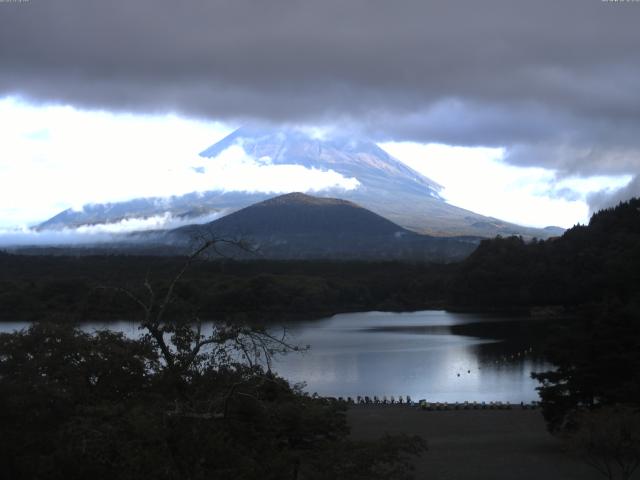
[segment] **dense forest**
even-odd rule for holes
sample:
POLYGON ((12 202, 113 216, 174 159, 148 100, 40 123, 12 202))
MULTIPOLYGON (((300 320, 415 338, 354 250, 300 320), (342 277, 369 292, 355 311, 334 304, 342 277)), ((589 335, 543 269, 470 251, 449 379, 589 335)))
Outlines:
POLYGON ((640 199, 635 199, 610 209, 603 210, 593 215, 587 226, 578 225, 566 231, 562 237, 541 241, 524 242, 520 237, 497 238, 483 241, 475 252, 459 266, 448 289, 449 304, 459 306, 488 307, 521 307, 553 305, 574 307, 580 305, 608 302, 627 304, 638 300, 640 289, 640 199))
MULTIPOLYGON (((202 259, 191 266, 176 289, 177 300, 195 307, 202 318, 215 319, 246 317, 256 321, 278 320, 285 316, 310 318, 346 311, 379 310, 411 310, 442 306, 450 267, 446 265, 392 262, 282 261, 215 259, 209 261, 202 259)), ((116 290, 122 287, 134 291, 142 288, 146 280, 157 285, 164 285, 182 266, 186 257, 112 256, 52 256, 0 254, 0 320, 34 320, 52 317, 76 321, 131 318, 138 313, 138 306, 116 290)))

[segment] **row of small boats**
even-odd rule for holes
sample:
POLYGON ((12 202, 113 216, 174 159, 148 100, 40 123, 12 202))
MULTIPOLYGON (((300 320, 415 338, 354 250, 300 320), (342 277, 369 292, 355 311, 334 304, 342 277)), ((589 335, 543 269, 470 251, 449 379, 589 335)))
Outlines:
POLYGON ((338 397, 325 397, 326 400, 334 402, 345 403, 351 405, 401 405, 418 407, 423 410, 433 411, 438 410, 477 410, 481 409, 500 410, 506 410, 515 408, 528 409, 539 409, 540 403, 536 401, 526 402, 520 402, 520 404, 499 401, 481 402, 474 401, 456 402, 428 402, 425 398, 414 402, 409 395, 405 396, 401 395, 397 397, 393 396, 388 397, 384 396, 380 397, 376 396, 338 397))

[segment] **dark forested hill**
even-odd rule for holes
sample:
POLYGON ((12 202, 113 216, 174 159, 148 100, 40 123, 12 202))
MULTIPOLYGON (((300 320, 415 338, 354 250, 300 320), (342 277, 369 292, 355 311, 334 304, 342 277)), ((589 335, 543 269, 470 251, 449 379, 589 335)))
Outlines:
POLYGON ((461 306, 515 306, 548 305, 576 305, 606 301, 611 302, 628 303, 637 299, 640 294, 640 199, 636 198, 612 208, 595 213, 587 226, 575 226, 558 238, 526 243, 519 237, 499 238, 483 241, 475 252, 460 265, 456 278, 451 285, 450 296, 452 303, 461 306))
POLYGON ((190 244, 202 238, 212 237, 223 238, 239 238, 253 245, 258 255, 265 258, 292 259, 360 259, 375 260, 404 259, 445 262, 461 260, 467 256, 475 249, 479 239, 467 237, 435 237, 419 234, 405 229, 385 218, 352 202, 334 198, 315 197, 299 193, 291 193, 260 202, 204 225, 192 225, 173 230, 168 236, 190 244))
POLYGON ((341 199, 316 197, 300 193, 289 193, 260 202, 205 225, 193 225, 176 229, 180 232, 198 231, 203 228, 223 231, 228 235, 233 236, 246 234, 263 236, 282 235, 298 235, 321 236, 331 232, 346 236, 383 235, 394 235, 398 233, 415 234, 374 213, 351 202, 341 199))

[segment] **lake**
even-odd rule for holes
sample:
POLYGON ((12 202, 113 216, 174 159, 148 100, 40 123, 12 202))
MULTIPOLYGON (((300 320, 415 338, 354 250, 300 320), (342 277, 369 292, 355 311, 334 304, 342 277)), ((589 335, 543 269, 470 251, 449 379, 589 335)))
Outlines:
MULTIPOLYGON (((433 402, 494 401, 520 403, 539 399, 536 390, 537 382, 530 378, 531 371, 541 371, 551 368, 539 354, 541 338, 537 322, 520 318, 439 311, 421 311, 408 313, 369 312, 341 314, 319 320, 291 322, 285 325, 292 343, 312 346, 308 352, 292 353, 276 358, 273 369, 292 382, 306 382, 306 391, 324 396, 410 396, 414 400, 425 398, 433 402)), ((115 322, 106 324, 88 323, 83 328, 89 331, 107 327, 135 337, 139 334, 134 322, 115 322)), ((29 326, 26 322, 0 323, 0 331, 11 331, 29 326)))

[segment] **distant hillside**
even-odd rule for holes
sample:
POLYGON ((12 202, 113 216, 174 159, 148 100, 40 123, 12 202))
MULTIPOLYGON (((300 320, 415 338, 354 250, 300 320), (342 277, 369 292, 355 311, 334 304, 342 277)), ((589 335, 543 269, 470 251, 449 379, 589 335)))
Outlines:
POLYGON ((477 239, 465 238, 436 238, 411 232, 376 214, 351 202, 339 199, 314 197, 300 193, 290 193, 261 202, 204 225, 191 225, 170 231, 169 237, 184 242, 192 242, 207 236, 243 239, 255 246, 257 254, 266 258, 407 259, 438 261, 453 261, 466 257, 477 245, 477 239))
MULTIPOLYGON (((247 234, 256 236, 281 235, 327 235, 352 236, 410 234, 407 230, 351 202, 339 199, 314 197, 300 193, 291 193, 260 202, 208 224, 204 228, 234 236, 247 234)), ((199 225, 180 228, 178 231, 203 230, 199 225)))
POLYGON ((461 264, 451 288, 452 303, 461 306, 496 306, 566 305, 571 306, 604 301, 619 304, 640 303, 640 199, 636 198, 615 207, 600 211, 593 215, 587 226, 574 226, 558 238, 528 243, 517 237, 484 240, 473 254, 461 264))

